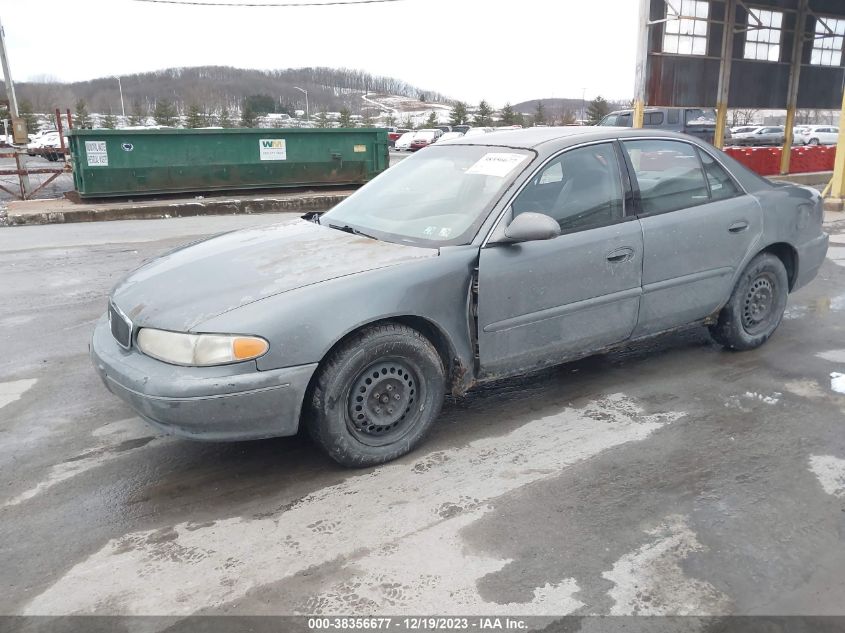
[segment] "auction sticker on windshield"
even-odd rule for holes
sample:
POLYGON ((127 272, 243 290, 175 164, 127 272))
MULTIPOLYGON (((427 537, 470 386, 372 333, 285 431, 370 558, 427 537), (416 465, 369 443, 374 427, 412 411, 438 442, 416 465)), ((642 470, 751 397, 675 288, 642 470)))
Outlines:
POLYGON ((264 161, 269 160, 286 160, 286 143, 285 139, 259 139, 260 160, 264 161))
POLYGON ((527 158, 525 155, 513 153, 487 153, 466 171, 467 174, 473 174, 498 177, 502 178, 506 176, 516 167, 527 158))

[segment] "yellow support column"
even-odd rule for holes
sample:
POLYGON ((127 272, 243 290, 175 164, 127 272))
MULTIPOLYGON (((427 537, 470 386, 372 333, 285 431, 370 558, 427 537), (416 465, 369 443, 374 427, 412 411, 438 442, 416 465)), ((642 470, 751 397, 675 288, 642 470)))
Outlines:
POLYGON ((831 188, 831 197, 841 201, 845 196, 845 92, 843 98, 842 110, 840 114, 839 128, 840 129, 834 167, 834 173, 831 188))
POLYGON ((785 137, 782 152, 780 167, 780 174, 785 175, 789 174, 791 159, 791 150, 794 140, 794 135, 793 130, 795 118, 795 108, 789 108, 787 111, 784 134, 785 137))
POLYGON ((724 148, 725 131, 727 126, 727 104, 723 102, 718 104, 717 108, 716 127, 714 138, 714 144, 719 150, 724 148))
POLYGON ((633 128, 643 128, 644 124, 644 115, 645 105, 642 100, 636 100, 634 104, 633 121, 633 128))

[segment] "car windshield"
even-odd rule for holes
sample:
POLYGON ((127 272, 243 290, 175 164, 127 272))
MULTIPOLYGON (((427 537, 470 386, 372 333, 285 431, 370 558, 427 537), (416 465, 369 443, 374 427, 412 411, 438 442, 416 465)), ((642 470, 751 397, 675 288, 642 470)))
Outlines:
POLYGON ((395 165, 321 217, 320 224, 363 234, 388 241, 435 247, 444 245, 469 243, 492 206, 534 156, 532 151, 501 147, 464 145, 433 146, 395 165))

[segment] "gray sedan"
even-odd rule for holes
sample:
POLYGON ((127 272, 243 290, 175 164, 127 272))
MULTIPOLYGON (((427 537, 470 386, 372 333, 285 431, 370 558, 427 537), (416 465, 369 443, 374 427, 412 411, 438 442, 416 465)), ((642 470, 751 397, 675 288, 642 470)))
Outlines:
POLYGON ((763 344, 779 327, 789 293, 812 280, 824 260, 829 239, 822 229, 822 204, 818 191, 761 179, 711 146, 679 133, 615 128, 534 128, 440 142, 391 168, 326 214, 312 214, 292 224, 228 233, 172 252, 139 268, 116 286, 93 336, 92 359, 105 384, 151 424, 164 431, 194 439, 237 440, 293 435, 303 425, 321 448, 343 465, 362 466, 389 461, 415 448, 435 421, 446 393, 460 394, 480 383, 541 368, 693 324, 706 324, 717 341, 731 350, 748 350, 763 344))

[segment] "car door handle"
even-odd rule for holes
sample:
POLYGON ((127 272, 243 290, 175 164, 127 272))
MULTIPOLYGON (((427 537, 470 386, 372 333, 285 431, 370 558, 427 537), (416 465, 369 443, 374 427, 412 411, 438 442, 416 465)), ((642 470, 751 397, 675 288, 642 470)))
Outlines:
POLYGON ((629 261, 633 257, 634 251, 631 247, 623 247, 610 252, 606 257, 607 261, 614 263, 619 263, 629 261))
POLYGON ((734 233, 739 233, 748 229, 749 225, 747 221, 737 221, 728 228, 729 232, 734 233))

